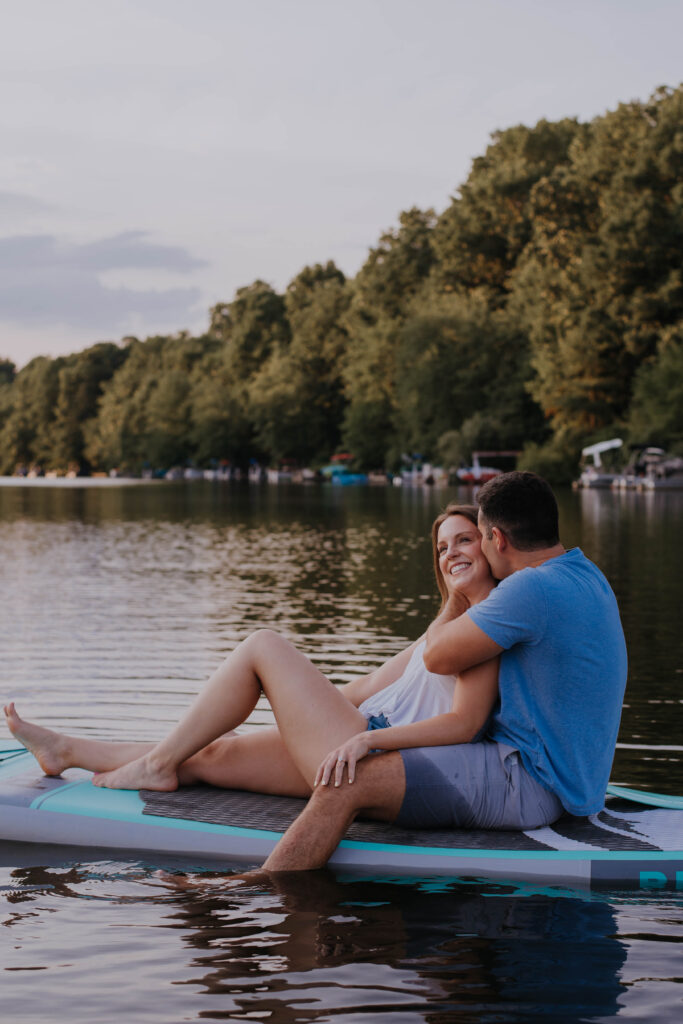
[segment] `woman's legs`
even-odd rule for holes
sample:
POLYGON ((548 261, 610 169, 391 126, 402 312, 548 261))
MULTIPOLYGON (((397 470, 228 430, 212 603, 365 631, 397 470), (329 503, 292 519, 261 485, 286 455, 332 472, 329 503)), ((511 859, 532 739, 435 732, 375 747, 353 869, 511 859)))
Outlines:
POLYGON ((245 720, 254 708, 262 689, 271 704, 284 746, 308 785, 312 786, 318 764, 329 750, 365 728, 365 718, 315 667, 310 661, 283 638, 267 629, 254 634, 241 644, 215 672, 179 724, 151 751, 129 765, 97 777, 96 784, 114 788, 171 790, 178 785, 178 769, 181 764, 219 736, 231 731, 245 720))
POLYGON ((149 742, 109 742, 69 736, 23 720, 16 711, 13 702, 4 707, 6 720, 11 733, 34 755, 46 775, 57 776, 70 767, 80 767, 97 772, 113 770, 142 756, 155 746, 149 742))
MULTIPOLYGON (((220 737, 179 766, 178 778, 181 785, 205 782, 219 787, 241 789, 278 795, 307 796, 312 792, 285 749, 277 728, 263 728, 244 734, 232 734, 220 737)), ((55 776, 74 766, 95 772, 112 771, 139 758, 155 748, 152 742, 117 742, 93 740, 61 734, 21 719, 12 703, 5 707, 6 720, 12 734, 30 750, 46 775, 55 776)))
POLYGON ((310 796, 311 788, 299 771, 286 749, 276 728, 261 728, 251 732, 221 737, 205 747, 198 753, 181 764, 178 769, 178 779, 181 785, 205 782, 219 787, 239 789, 268 794, 302 797, 310 796))
POLYGON ((11 703, 5 710, 10 731, 34 753, 46 774, 55 775, 75 765, 103 774, 96 782, 115 788, 174 789, 181 782, 202 780, 223 786, 303 796, 309 794, 317 766, 329 750, 366 727, 365 718, 290 642, 266 629, 245 640, 215 672, 186 715, 162 743, 114 743, 65 736, 21 720, 11 703), (263 730, 235 737, 224 735, 247 718, 263 689, 270 702, 281 729, 263 730), (202 749, 218 740, 209 750, 202 749))

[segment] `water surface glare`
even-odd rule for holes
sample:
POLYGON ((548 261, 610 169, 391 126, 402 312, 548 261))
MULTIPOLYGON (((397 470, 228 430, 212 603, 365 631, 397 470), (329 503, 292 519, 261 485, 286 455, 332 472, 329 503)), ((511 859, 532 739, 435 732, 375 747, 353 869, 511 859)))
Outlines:
MULTIPOLYGON (((467 882, 360 880, 319 872, 245 886, 201 865, 169 861, 164 864, 0 842, 0 910, 3 926, 3 1016, 25 1022, 249 1020, 286 1024, 301 1021, 363 1022, 599 1021, 621 1016, 644 1021, 679 1021, 683 1015, 683 893, 591 893, 467 882)), ((290 637, 339 685, 374 667, 422 632, 437 608, 428 537, 429 522, 449 499, 469 500, 467 491, 193 485, 0 488, 0 624, 2 695, 47 725, 102 738, 156 739, 173 723, 220 660, 253 629, 269 625, 290 637)), ((629 649, 630 676, 612 780, 664 792, 683 792, 683 655, 680 639, 681 574, 678 536, 683 518, 683 494, 631 495, 560 492, 563 538, 600 563, 618 595, 629 649)), ((262 702, 248 725, 255 730, 273 719, 262 702)))

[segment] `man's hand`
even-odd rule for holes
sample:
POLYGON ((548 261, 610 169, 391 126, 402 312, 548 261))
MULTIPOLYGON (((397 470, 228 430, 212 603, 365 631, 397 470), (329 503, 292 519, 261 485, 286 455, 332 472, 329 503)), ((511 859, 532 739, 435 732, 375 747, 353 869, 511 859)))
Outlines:
POLYGON ((345 766, 348 774, 348 783, 354 783, 357 762, 366 756, 372 748, 371 732, 362 732, 354 736, 334 750, 329 753, 319 766, 315 779, 314 785, 327 785, 334 776, 334 786, 339 787, 343 779, 345 766))

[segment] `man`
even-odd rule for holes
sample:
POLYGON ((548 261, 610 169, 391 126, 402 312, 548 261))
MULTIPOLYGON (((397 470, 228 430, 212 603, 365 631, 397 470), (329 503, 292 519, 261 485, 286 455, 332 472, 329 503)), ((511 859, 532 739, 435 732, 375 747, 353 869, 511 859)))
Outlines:
POLYGON ((525 828, 557 818, 563 811, 584 816, 602 808, 616 741, 626 679, 626 650, 615 597, 602 572, 577 549, 566 551, 559 540, 557 503, 548 484, 533 473, 513 472, 496 477, 479 491, 479 527, 482 534, 482 549, 500 583, 487 599, 471 609, 462 595, 454 594, 428 632, 424 660, 428 669, 439 674, 453 674, 500 655, 499 700, 485 742, 404 750, 363 759, 353 785, 317 786, 308 804, 264 864, 266 870, 295 870, 323 866, 357 814, 417 827, 476 827, 525 828))

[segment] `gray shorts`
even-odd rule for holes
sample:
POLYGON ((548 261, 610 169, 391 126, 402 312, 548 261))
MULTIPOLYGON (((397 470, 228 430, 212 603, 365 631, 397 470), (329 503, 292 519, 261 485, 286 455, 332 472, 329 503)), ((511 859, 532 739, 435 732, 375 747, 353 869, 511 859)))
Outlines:
POLYGON ((400 751, 406 774, 406 792, 396 824, 412 828, 470 828, 523 830, 547 825, 562 815, 563 808, 558 798, 532 778, 522 764, 519 751, 505 744, 484 740, 476 743, 405 749, 400 751))

